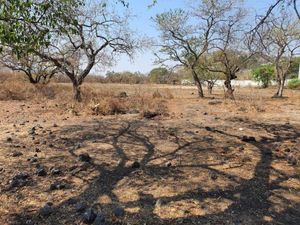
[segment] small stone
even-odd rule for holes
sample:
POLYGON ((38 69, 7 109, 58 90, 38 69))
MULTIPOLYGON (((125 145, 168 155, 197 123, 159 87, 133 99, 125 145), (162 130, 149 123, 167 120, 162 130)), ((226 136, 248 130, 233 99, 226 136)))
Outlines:
POLYGON ((23 155, 23 153, 19 152, 14 152, 13 154, 12 152, 12 157, 18 157, 23 155))
POLYGON ((10 143, 12 142, 12 138, 10 137, 9 137, 5 140, 10 143))
POLYGON ((73 205, 77 203, 77 199, 75 198, 69 198, 66 202, 66 204, 71 205, 73 205))
POLYGON ((206 112, 204 112, 203 115, 208 115, 208 113, 206 112))
POLYGON ((16 175, 10 180, 10 186, 11 188, 18 187, 22 187, 26 185, 30 176, 26 173, 20 173, 16 175))
POLYGON ((88 208, 90 209, 87 209, 83 215, 83 222, 89 224, 93 223, 97 216, 93 209, 92 208, 88 208))
POLYGON ((60 169, 56 168, 52 168, 50 171, 51 175, 60 175, 62 173, 60 169))
POLYGON ((69 186, 68 185, 62 182, 55 182, 50 185, 50 189, 51 191, 56 190, 60 190, 65 189, 69 186))
POLYGON ((243 136, 241 139, 241 141, 246 142, 256 142, 256 138, 252 136, 243 136))
POLYGON ((39 176, 47 176, 47 170, 46 172, 45 168, 41 168, 43 167, 39 168, 38 167, 36 174, 39 176))
POLYGON ((142 116, 147 119, 151 119, 155 117, 161 115, 159 113, 155 112, 145 111, 147 112, 144 112, 142 116))
POLYGON ((217 181, 218 177, 216 173, 215 172, 211 172, 210 170, 209 174, 210 178, 215 181, 216 179, 217 181))
POLYGON ((101 213, 97 213, 96 219, 95 220, 93 224, 94 225, 105 225, 105 218, 103 214, 101 213))
POLYGON ((126 92, 120 92, 118 96, 118 97, 123 98, 127 98, 128 96, 126 92))
POLYGON ((91 160, 91 156, 90 158, 89 154, 85 153, 81 154, 79 156, 79 161, 86 162, 90 162, 91 160))
POLYGON ((140 163, 136 161, 132 163, 134 164, 131 165, 131 168, 136 169, 140 168, 140 163))
POLYGON ((56 124, 54 124, 53 127, 58 127, 58 125, 56 124))
POLYGON ((167 167, 171 167, 172 165, 172 163, 171 162, 167 162, 166 165, 167 167))
POLYGON ((44 204, 46 205, 40 209, 40 214, 45 217, 50 216, 53 212, 53 210, 51 204, 47 203, 48 204, 44 204))
POLYGON ((297 165, 298 164, 298 160, 295 158, 293 154, 289 154, 287 157, 287 160, 290 165, 297 165))
POLYGON ((113 213, 117 218, 124 217, 125 213, 124 209, 120 207, 117 207, 113 209, 113 213))

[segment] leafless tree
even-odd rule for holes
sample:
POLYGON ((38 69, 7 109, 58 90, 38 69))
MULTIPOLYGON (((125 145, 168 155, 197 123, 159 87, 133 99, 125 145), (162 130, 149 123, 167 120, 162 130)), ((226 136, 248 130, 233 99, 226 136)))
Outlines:
POLYGON ((209 0, 207 1, 200 1, 200 4, 189 11, 179 10, 172 10, 168 12, 157 15, 155 21, 157 25, 158 29, 161 33, 161 39, 160 50, 158 54, 156 54, 158 59, 157 62, 165 65, 168 62, 176 62, 176 66, 184 66, 192 75, 198 90, 199 97, 204 97, 201 81, 201 76, 197 67, 202 56, 209 50, 211 42, 214 40, 214 35, 217 29, 218 24, 222 19, 223 14, 227 11, 230 0, 209 0))
POLYGON ((259 17, 258 22, 256 25, 252 30, 254 32, 263 24, 268 20, 268 17, 271 17, 275 10, 281 7, 281 11, 283 7, 287 8, 292 8, 292 12, 293 10, 300 21, 300 14, 299 5, 298 7, 299 0, 275 0, 269 7, 265 14, 260 16, 259 17))
POLYGON ((18 59, 12 52, 10 48, 6 47, 1 53, 0 62, 1 65, 14 71, 16 71, 23 72, 27 77, 30 83, 35 84, 42 83, 44 84, 49 83, 53 76, 59 72, 58 68, 52 63, 42 59, 39 57, 33 54, 29 53, 23 55, 22 58, 18 59))
POLYGON ((260 52, 261 57, 266 60, 266 62, 274 64, 276 69, 276 75, 278 86, 277 91, 273 97, 282 97, 286 79, 287 75, 292 63, 293 58, 297 52, 300 48, 300 25, 299 20, 291 15, 289 11, 281 11, 281 13, 276 15, 271 14, 265 21, 257 30, 256 35, 256 39, 255 43, 259 46, 260 52))
POLYGON ((65 12, 70 14, 70 18, 76 18, 76 20, 70 20, 69 24, 62 23, 60 28, 49 32, 53 37, 47 49, 42 51, 35 51, 36 54, 43 59, 53 63, 61 71, 72 80, 74 95, 74 99, 81 102, 81 86, 84 80, 94 67, 95 65, 102 66, 112 62, 116 55, 123 53, 132 56, 134 48, 133 36, 128 27, 128 14, 121 15, 112 8, 106 0, 99 3, 86 4, 75 12, 65 12))
POLYGON ((245 11, 245 9, 240 6, 240 1, 236 0, 231 0, 226 12, 223 16, 223 20, 219 23, 219 28, 215 35, 217 36, 212 43, 211 59, 209 63, 204 64, 205 68, 210 71, 224 74, 225 78, 224 84, 226 88, 225 97, 233 99, 234 97, 234 90, 230 81, 237 78, 237 74, 247 63, 256 52, 252 50, 250 36, 247 35, 247 31, 246 18, 247 14, 245 11))

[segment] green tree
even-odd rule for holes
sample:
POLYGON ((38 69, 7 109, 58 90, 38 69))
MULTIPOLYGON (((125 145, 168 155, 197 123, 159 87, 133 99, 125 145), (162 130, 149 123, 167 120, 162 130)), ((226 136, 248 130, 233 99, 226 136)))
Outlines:
POLYGON ((266 88, 270 85, 272 80, 274 80, 275 76, 275 70, 273 65, 269 64, 265 65, 262 65, 252 70, 252 76, 254 80, 262 84, 262 88, 266 88))
POLYGON ((154 68, 154 69, 150 71, 149 76, 150 82, 153 83, 163 84, 168 83, 168 79, 170 72, 165 68, 159 67, 161 68, 154 68))

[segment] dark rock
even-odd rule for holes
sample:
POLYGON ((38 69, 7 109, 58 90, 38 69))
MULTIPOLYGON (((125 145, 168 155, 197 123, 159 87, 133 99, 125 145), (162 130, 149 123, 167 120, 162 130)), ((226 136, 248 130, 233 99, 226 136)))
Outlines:
POLYGON ((36 147, 35 152, 40 153, 41 151, 38 147, 37 149, 36 147))
POLYGON ((67 189, 69 185, 65 184, 67 183, 57 181, 55 182, 50 185, 50 189, 51 191, 56 190, 58 190, 67 189))
POLYGON ((28 175, 30 174, 24 173, 20 173, 16 175, 10 180, 10 187, 13 188, 17 187, 21 187, 25 186, 28 182, 30 176, 28 175))
POLYGON ((105 216, 101 213, 97 213, 96 219, 95 220, 93 224, 94 225, 105 225, 105 216))
POLYGON ((91 160, 91 156, 90 158, 89 154, 85 153, 81 154, 79 156, 79 161, 86 162, 90 162, 91 160))
POLYGON ((35 163, 39 160, 37 158, 33 157, 29 158, 26 160, 29 161, 31 163, 35 163))
POLYGON ((243 136, 241 139, 241 141, 246 142, 256 142, 256 138, 252 136, 243 136))
POLYGON ((136 169, 140 168, 140 166, 141 166, 139 162, 136 161, 132 163, 134 164, 131 165, 131 168, 136 169))
POLYGON ((40 209, 40 215, 44 216, 45 217, 49 216, 53 213, 53 209, 51 204, 47 203, 48 204, 44 204, 46 205, 40 209))
POLYGON ((19 152, 13 152, 12 155, 12 157, 18 157, 23 155, 23 153, 19 152))
POLYGON ((292 151, 291 150, 290 148, 285 148, 285 150, 284 151, 288 153, 292 151))
POLYGON ((118 97, 123 98, 127 98, 128 96, 126 92, 120 92, 118 96, 118 97))
POLYGON ((287 157, 287 160, 290 165, 297 165, 298 164, 298 160, 296 158, 293 154, 289 154, 287 157))
POLYGON ((210 178, 215 181, 216 180, 218 179, 218 175, 214 172, 210 171, 209 174, 210 178))
POLYGON ((203 115, 208 115, 208 113, 206 112, 204 112, 203 115))
POLYGON ((161 115, 159 113, 155 112, 145 111, 147 112, 144 112, 142 116, 145 118, 150 119, 154 118, 155 117, 161 115))
POLYGON ((88 224, 92 224, 95 220, 97 216, 97 215, 92 208, 88 208, 90 209, 87 209, 83 215, 83 222, 88 224))
POLYGON ((214 130, 210 127, 206 126, 205 128, 207 131, 211 131, 214 130))
POLYGON ((53 175, 59 175, 63 172, 59 169, 57 168, 51 168, 50 172, 52 176, 53 175))
POLYGON ((56 124, 54 124, 53 127, 58 127, 58 125, 56 124))
POLYGON ((117 207, 113 209, 113 213, 115 217, 116 216, 118 218, 124 217, 125 213, 125 210, 124 209, 120 207, 117 207))
POLYGON ((36 174, 39 176, 47 176, 47 172, 45 168, 41 167, 39 169, 38 167, 36 174))
POLYGON ((167 162, 166 165, 167 167, 171 167, 172 165, 172 163, 171 162, 167 162))
POLYGON ((77 212, 82 212, 86 210, 87 206, 85 203, 78 203, 78 205, 77 203, 75 207, 76 211, 77 212))
POLYGON ((10 143, 12 142, 12 138, 10 137, 9 137, 5 140, 10 143))

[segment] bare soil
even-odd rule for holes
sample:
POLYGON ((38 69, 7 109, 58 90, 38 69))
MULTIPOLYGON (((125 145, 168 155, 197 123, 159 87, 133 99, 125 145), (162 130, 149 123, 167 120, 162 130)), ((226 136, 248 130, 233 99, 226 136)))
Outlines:
MULTIPOLYGON (((105 116, 94 116, 81 113, 74 115, 56 100, 38 101, 0 101, 0 224, 37 224, 42 225, 83 224, 83 212, 77 212, 76 208, 80 204, 90 207, 106 216, 106 224, 155 225, 163 224, 240 225, 300 225, 300 92, 287 90, 283 99, 272 99, 273 89, 268 90, 244 88, 235 90, 235 101, 223 99, 223 90, 215 90, 214 94, 204 99, 198 99, 193 88, 154 86, 153 91, 168 88, 174 97, 167 100, 169 115, 159 116, 152 119, 141 118, 140 114, 132 114, 105 116), (12 186, 12 178, 21 172, 29 175, 24 184, 16 187, 12 186), (45 217, 40 210, 48 202, 52 203, 52 213, 45 217), (80 162, 79 155, 83 153, 88 153, 92 160, 88 163, 80 162), (65 183, 65 187, 59 190, 50 190, 50 185, 56 182, 65 183), (45 168, 47 176, 37 176, 37 168, 45 168), (120 216, 113 214, 116 208, 125 209, 125 214, 120 216), (59 169, 62 173, 55 175, 50 173, 51 168, 59 169), (244 141, 243 136, 255 137, 256 141, 244 141), (139 162, 140 168, 132 168, 133 162, 139 162)), ((126 91, 129 95, 137 86, 119 86, 119 91, 126 91)))

